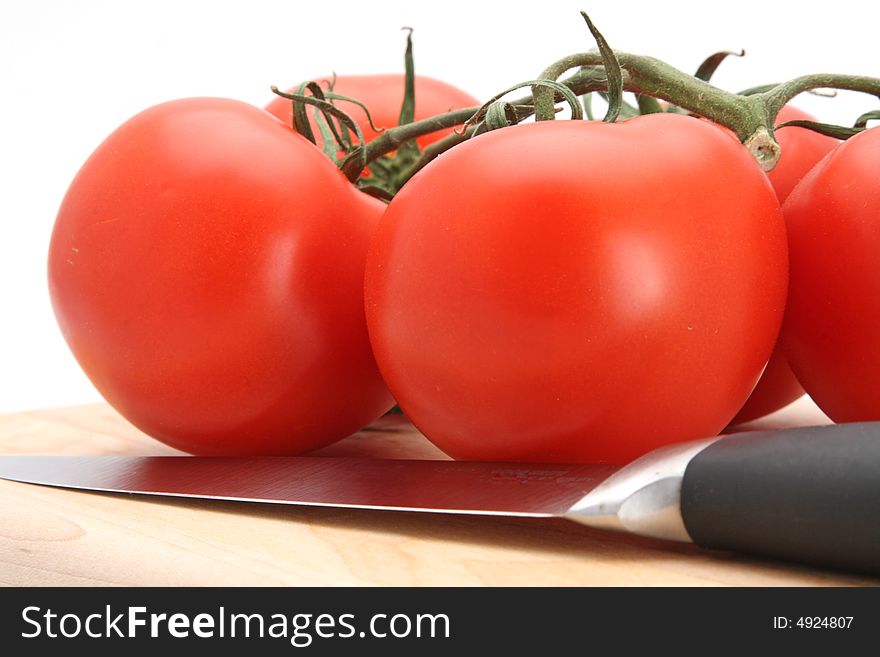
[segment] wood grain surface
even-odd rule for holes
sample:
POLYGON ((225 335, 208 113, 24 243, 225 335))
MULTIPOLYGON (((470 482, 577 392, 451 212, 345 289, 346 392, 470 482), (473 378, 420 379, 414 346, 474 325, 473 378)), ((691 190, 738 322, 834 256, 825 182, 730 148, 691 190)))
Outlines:
MULTIPOLYGON (((54 489, 0 480, 0 585, 424 585, 630 585, 669 586, 877 585, 876 580, 702 550, 694 547, 592 530, 567 521, 472 517, 145 498, 54 489)), ((176 452, 140 433, 105 404, 0 415, 0 453, 162 455, 176 452)), ((355 455, 392 458, 446 458, 401 417, 391 417, 321 452, 322 456, 355 455)), ((806 400, 747 429, 822 423, 828 421, 806 400)))

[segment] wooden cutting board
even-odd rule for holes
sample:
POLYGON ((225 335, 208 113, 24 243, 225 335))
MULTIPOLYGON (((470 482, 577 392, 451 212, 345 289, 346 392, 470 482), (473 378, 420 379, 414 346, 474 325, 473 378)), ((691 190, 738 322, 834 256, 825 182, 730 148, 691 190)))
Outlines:
MULTIPOLYGON (((0 481, 0 583, 7 585, 609 585, 810 585, 877 585, 877 580, 706 551, 695 547, 597 531, 567 521, 471 517, 144 498, 71 491, 0 481)), ((0 415, 0 453, 156 455, 177 453, 136 430, 105 404, 0 415)), ((388 417, 356 435, 320 452, 323 456, 352 455, 403 458, 446 458, 401 417, 388 417)), ((748 428, 828 422, 807 400, 748 428)))

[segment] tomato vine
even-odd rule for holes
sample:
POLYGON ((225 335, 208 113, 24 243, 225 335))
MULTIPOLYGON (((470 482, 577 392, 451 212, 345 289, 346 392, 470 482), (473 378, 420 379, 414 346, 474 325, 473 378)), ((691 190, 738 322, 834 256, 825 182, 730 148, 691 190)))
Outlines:
MULTIPOLYGON (((845 139, 865 129, 867 121, 876 119, 875 112, 862 117, 851 127, 804 121, 775 125, 776 116, 785 104, 800 93, 821 89, 837 89, 863 92, 880 97, 880 78, 839 74, 811 74, 778 84, 766 85, 739 93, 732 93, 710 84, 708 80, 719 64, 730 55, 743 56, 744 52, 722 51, 709 56, 693 76, 653 57, 614 51, 586 14, 581 13, 597 45, 597 50, 572 54, 550 63, 537 78, 512 87, 484 105, 454 110, 419 121, 411 120, 414 103, 412 41, 411 29, 407 35, 406 66, 407 89, 399 126, 386 130, 370 143, 341 141, 342 155, 336 163, 350 181, 366 186, 360 178, 365 168, 382 172, 381 179, 368 184, 384 186, 384 196, 391 197, 416 172, 443 152, 484 131, 518 123, 534 114, 537 121, 555 119, 557 102, 571 100, 568 94, 586 98, 593 93, 599 92, 609 101, 605 121, 614 121, 618 118, 661 111, 684 112, 709 119, 732 130, 766 172, 772 170, 781 154, 774 130, 795 125, 839 138, 845 139), (420 152, 413 142, 419 136, 462 125, 458 131, 420 152), (521 86, 532 86, 532 94, 512 101, 501 101, 500 97, 521 86), (623 92, 635 93, 639 108, 627 105, 623 100, 623 92), (573 68, 578 70, 566 78, 560 79, 573 68), (669 103, 665 111, 658 101, 669 103)), ((328 124, 340 119, 340 110, 325 113, 328 124)), ((312 100, 281 94, 295 103, 317 104, 312 100)), ((578 111, 571 118, 581 118, 578 111)))

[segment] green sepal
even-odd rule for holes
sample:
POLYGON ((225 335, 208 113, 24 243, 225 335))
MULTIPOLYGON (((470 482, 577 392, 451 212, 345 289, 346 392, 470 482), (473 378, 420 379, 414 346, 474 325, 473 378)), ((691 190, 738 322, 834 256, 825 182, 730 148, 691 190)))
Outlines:
POLYGON ((335 138, 334 133, 329 126, 329 122, 320 109, 314 107, 313 111, 314 121, 322 138, 321 150, 332 161, 336 160, 338 152, 337 147, 338 143, 335 138))
POLYGON ((636 98, 640 115, 658 113, 662 113, 663 109, 657 99, 653 97, 645 95, 637 95, 636 98))
POLYGON ((390 202, 394 196, 393 192, 380 185, 370 182, 363 178, 360 178, 357 183, 358 189, 362 192, 386 202, 390 202))
POLYGON ((608 108, 603 119, 604 122, 613 122, 618 119, 623 102, 623 80, 622 69, 616 56, 604 37, 595 26, 587 14, 582 10, 581 14, 587 24, 588 28, 596 42, 605 69, 607 80, 608 108))
POLYGON ((865 127, 848 127, 805 120, 792 120, 774 126, 774 131, 787 127, 799 127, 808 129, 818 133, 838 139, 845 140, 863 131, 865 127))
POLYGON ((414 121, 415 113, 415 81, 413 47, 413 41, 412 39, 413 29, 405 26, 403 30, 407 31, 407 41, 404 60, 405 62, 405 84, 404 97, 399 116, 398 125, 405 125, 414 121))
POLYGON ((282 97, 291 100, 293 108, 293 128, 314 144, 317 144, 307 110, 309 105, 315 106, 313 117, 322 139, 322 151, 335 162, 338 150, 348 153, 352 147, 348 134, 348 124, 358 127, 351 117, 335 107, 317 82, 307 81, 299 85, 295 94, 289 94, 281 91, 273 85, 272 91, 282 97), (339 129, 333 120, 334 116, 340 120, 339 129), (307 96, 305 92, 311 92, 311 99, 307 96))
MULTIPOLYGON (((407 33, 407 39, 404 59, 405 69, 404 82, 405 80, 404 96, 398 120, 399 126, 415 122, 415 74, 413 49, 412 28, 405 27, 403 28, 407 33)), ((408 140, 399 147, 397 153, 399 158, 416 160, 420 152, 417 140, 408 140)))
POLYGON ((853 127, 855 128, 866 129, 868 121, 880 120, 880 110, 874 110, 865 113, 860 116, 855 122, 853 127))
MULTIPOLYGON (((293 129, 314 144, 316 144, 316 142, 306 110, 306 106, 303 104, 291 99, 292 105, 293 129)), ((311 81, 307 81, 302 83, 297 87, 296 94, 303 97, 307 91, 311 91, 313 96, 323 99, 323 93, 320 87, 316 82, 311 81)))
POLYGON ((713 54, 706 58, 700 65, 693 76, 708 83, 721 63, 730 56, 741 57, 745 57, 745 50, 738 51, 720 51, 713 54))
POLYGON ((592 109, 592 104, 593 92, 585 94, 581 98, 582 105, 585 115, 588 120, 594 120, 594 115, 592 109))
MULTIPOLYGON (((636 106, 632 105, 626 101, 622 101, 619 114, 618 119, 625 120, 633 118, 641 115, 640 109, 636 106)), ((596 92, 604 101, 609 102, 609 98, 606 92, 596 92)))
POLYGON ((338 142, 340 146, 347 154, 341 162, 345 162, 359 158, 364 162, 361 171, 366 165, 366 154, 363 147, 364 141, 363 135, 359 126, 349 115, 329 101, 322 98, 297 94, 290 94, 279 90, 276 86, 271 86, 273 93, 293 101, 300 105, 311 105, 320 109, 327 120, 327 128, 338 142), (350 142, 341 136, 337 130, 331 118, 337 118, 343 130, 349 130, 355 133, 360 145, 352 149, 350 142))
POLYGON ((325 91, 324 95, 327 99, 334 100, 339 100, 352 103, 360 107, 364 111, 371 129, 378 133, 384 132, 385 128, 383 127, 376 126, 369 110, 367 106, 359 100, 346 96, 335 93, 331 91, 325 91))

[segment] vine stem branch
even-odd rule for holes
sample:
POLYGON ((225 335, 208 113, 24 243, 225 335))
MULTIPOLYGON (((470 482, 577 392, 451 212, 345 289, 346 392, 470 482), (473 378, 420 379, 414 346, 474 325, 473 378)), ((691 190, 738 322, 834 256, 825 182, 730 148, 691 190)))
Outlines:
POLYGON ((812 74, 799 77, 773 87, 756 95, 760 97, 768 112, 774 117, 788 101, 801 93, 818 89, 834 89, 856 91, 871 94, 880 98, 880 79, 866 76, 859 76, 840 74, 812 74))

